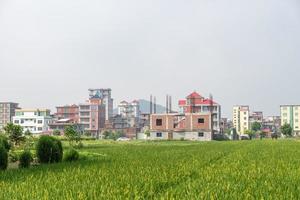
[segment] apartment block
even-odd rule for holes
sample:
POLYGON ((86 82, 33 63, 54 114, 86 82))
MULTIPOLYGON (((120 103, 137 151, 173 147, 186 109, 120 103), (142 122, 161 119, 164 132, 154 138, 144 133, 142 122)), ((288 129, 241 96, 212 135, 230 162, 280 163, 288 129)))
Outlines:
POLYGON ((140 106, 138 101, 136 100, 135 100, 131 102, 124 101, 120 102, 120 104, 118 106, 118 114, 122 116, 122 117, 129 118, 139 118, 140 116, 140 106))
POLYGON ((150 138, 156 140, 181 140, 179 139, 191 140, 208 141, 212 140, 211 121, 211 115, 206 113, 187 113, 183 114, 177 113, 168 113, 164 114, 152 114, 150 118, 150 138))
POLYGON ((85 103, 83 103, 79 104, 79 123, 82 124, 83 128, 87 131, 91 132, 91 133, 94 137, 98 137, 103 129, 104 129, 106 117, 105 112, 106 111, 105 106, 102 101, 102 99, 96 98, 91 98, 85 103))
POLYGON ((198 93, 197 92, 193 92, 184 99, 179 101, 179 105, 180 113, 201 113, 210 114, 212 111, 213 117, 213 128, 215 132, 220 132, 221 112, 221 106, 217 103, 216 102, 211 100, 212 99, 205 98, 198 93))
POLYGON ((19 109, 18 104, 19 103, 7 102, 0 102, 0 130, 7 125, 7 124, 12 122, 13 115, 14 117, 15 115, 15 110, 18 109, 19 109))
POLYGON ((250 129, 250 117, 249 112, 250 114, 249 106, 234 106, 233 109, 233 121, 232 119, 233 126, 236 130, 239 135, 245 134, 245 131, 250 129))
POLYGON ((69 105, 61 106, 56 107, 57 111, 55 115, 58 120, 63 119, 69 119, 74 122, 79 122, 79 106, 74 104, 73 105, 69 105))
POLYGON ((290 124, 293 129, 294 133, 298 135, 300 132, 300 105, 282 105, 280 106, 281 120, 281 125, 288 124, 290 124))
POLYGON ((111 96, 111 92, 112 92, 110 88, 106 89, 100 88, 102 89, 89 89, 89 95, 90 99, 101 99, 101 103, 105 106, 105 120, 108 121, 113 117, 113 100, 111 96))
POLYGON ((28 130, 29 131, 34 134, 38 134, 48 132, 49 130, 49 124, 52 123, 52 118, 50 115, 50 110, 48 109, 18 109, 15 111, 15 115, 13 118, 13 123, 19 125, 23 128, 24 132, 28 130))

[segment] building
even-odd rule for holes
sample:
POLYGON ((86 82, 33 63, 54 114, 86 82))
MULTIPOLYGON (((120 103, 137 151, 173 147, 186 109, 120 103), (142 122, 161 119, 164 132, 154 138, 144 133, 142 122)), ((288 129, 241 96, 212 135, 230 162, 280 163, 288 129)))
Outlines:
POLYGON ((79 106, 74 104, 75 105, 70 105, 60 106, 56 107, 57 111, 55 115, 58 120, 63 119, 69 119, 75 123, 79 122, 79 106))
POLYGON ((245 134, 245 131, 250 129, 250 123, 249 118, 250 120, 249 112, 250 114, 249 106, 234 106, 233 109, 233 121, 232 119, 233 124, 233 128, 235 128, 238 134, 241 135, 245 134))
POLYGON ((232 126, 232 121, 227 118, 221 118, 220 127, 220 133, 223 134, 224 134, 231 130, 232 126))
POLYGON ((281 125, 288 124, 290 124, 293 129, 294 134, 297 134, 297 136, 300 132, 300 105, 282 105, 281 107, 280 105, 281 121, 281 125))
POLYGON ((75 121, 71 119, 60 119, 54 122, 52 122, 49 124, 49 128, 50 132, 56 131, 56 130, 60 131, 61 134, 65 134, 64 133, 65 128, 69 126, 73 126, 75 127, 77 131, 82 132, 84 131, 84 129, 83 125, 78 123, 75 121))
POLYGON ((140 108, 139 101, 135 100, 134 101, 129 103, 130 102, 124 101, 120 102, 120 104, 118 106, 118 114, 122 116, 122 117, 129 118, 140 118, 140 108))
POLYGON ((180 140, 182 139, 187 140, 212 141, 211 119, 211 115, 207 113, 167 113, 165 114, 152 114, 150 118, 150 139, 159 140, 180 140))
POLYGON ((12 122, 13 115, 14 117, 15 115, 15 110, 18 109, 19 109, 18 104, 19 103, 7 102, 0 102, 0 130, 7 125, 7 124, 12 122))
POLYGON ((52 118, 50 115, 50 110, 48 109, 18 109, 15 111, 15 115, 13 118, 13 123, 17 125, 19 125, 23 128, 24 132, 28 130, 29 131, 34 134, 44 133, 49 131, 49 124, 52 123, 52 118))
POLYGON ((279 133, 281 125, 281 117, 279 116, 270 116, 265 118, 264 117, 262 125, 262 129, 265 133, 269 133, 268 137, 269 136, 270 137, 271 135, 277 133, 275 134, 279 133))
POLYGON ((263 116, 263 112, 261 111, 254 111, 256 112, 252 112, 250 116, 250 126, 253 122, 257 122, 261 124, 263 123, 263 118, 264 120, 263 116))
POLYGON ((105 120, 108 121, 113 117, 113 99, 111 97, 111 89, 109 88, 107 89, 89 89, 89 98, 92 99, 101 99, 102 104, 105 106, 105 120))
POLYGON ((180 113, 199 113, 210 114, 211 112, 211 108, 212 106, 213 120, 213 130, 216 132, 220 132, 221 112, 221 106, 217 103, 210 99, 205 98, 198 93, 194 92, 187 96, 185 100, 181 100, 179 101, 179 105, 180 113))
POLYGON ((89 132, 95 137, 99 137, 102 130, 104 129, 106 116, 105 113, 105 106, 102 101, 102 99, 96 98, 91 98, 85 103, 83 103, 79 104, 79 123, 83 125, 84 130, 89 132))

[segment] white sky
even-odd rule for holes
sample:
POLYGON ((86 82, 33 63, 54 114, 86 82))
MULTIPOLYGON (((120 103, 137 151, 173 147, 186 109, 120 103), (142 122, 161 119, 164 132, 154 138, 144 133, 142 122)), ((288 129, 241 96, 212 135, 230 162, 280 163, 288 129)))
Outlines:
POLYGON ((111 87, 116 101, 149 98, 150 93, 157 96, 158 102, 164 105, 165 94, 172 94, 174 102, 195 90, 207 97, 212 92, 216 101, 222 105, 224 116, 230 117, 233 104, 249 104, 252 110, 262 110, 267 115, 279 115, 279 104, 300 103, 299 83, 300 67, 300 0, 125 0, 0 0, 0 101, 15 101, 20 103, 22 107, 44 107, 53 108, 58 105, 83 102, 88 96, 87 88, 111 87))

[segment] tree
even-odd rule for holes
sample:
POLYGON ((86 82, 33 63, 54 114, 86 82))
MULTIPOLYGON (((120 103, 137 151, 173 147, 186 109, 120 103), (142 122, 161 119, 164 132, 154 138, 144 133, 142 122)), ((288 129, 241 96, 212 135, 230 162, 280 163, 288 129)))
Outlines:
POLYGON ((254 122, 251 126, 251 130, 255 131, 256 132, 260 131, 261 129, 261 123, 257 122, 254 122))
POLYGON ((54 136, 60 136, 61 134, 60 130, 54 130, 53 133, 54 136))
POLYGON ((77 143, 80 142, 81 138, 81 137, 80 133, 76 130, 74 126, 67 126, 64 131, 65 136, 67 137, 69 141, 71 146, 72 146, 74 141, 77 143))
POLYGON ((253 140, 251 139, 255 136, 255 132, 252 130, 247 130, 246 129, 245 134, 249 136, 250 140, 253 140))
POLYGON ((145 130, 144 134, 148 137, 146 138, 149 138, 151 134, 149 129, 145 130))
POLYGON ((293 132, 293 130, 291 126, 291 125, 286 123, 285 125, 284 123, 283 127, 282 125, 280 129, 282 134, 286 136, 287 137, 291 137, 293 132))
POLYGON ((23 135, 23 129, 22 127, 18 125, 14 125, 13 123, 11 123, 7 124, 4 128, 5 132, 9 137, 10 140, 13 144, 18 145, 22 142, 25 141, 25 137, 23 135))

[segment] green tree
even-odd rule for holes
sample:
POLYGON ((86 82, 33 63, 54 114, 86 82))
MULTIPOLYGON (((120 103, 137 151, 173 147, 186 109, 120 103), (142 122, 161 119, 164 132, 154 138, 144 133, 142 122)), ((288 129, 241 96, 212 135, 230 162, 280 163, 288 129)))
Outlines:
POLYGON ((22 127, 18 125, 14 125, 13 123, 8 123, 10 124, 7 124, 4 128, 5 133, 9 136, 9 140, 15 145, 19 145, 21 142, 25 141, 25 137, 23 135, 23 129, 22 127))
POLYGON ((77 143, 81 141, 81 136, 79 132, 78 132, 74 126, 67 126, 64 131, 65 136, 67 137, 69 141, 71 146, 73 146, 73 142, 75 141, 77 143))
POLYGON ((149 138, 151 133, 150 134, 150 130, 148 128, 147 131, 146 129, 144 133, 147 137, 148 138, 149 138))
POLYGON ((250 140, 252 140, 255 135, 255 134, 254 130, 247 130, 246 129, 245 134, 249 136, 250 140))
POLYGON ((255 131, 256 132, 260 131, 262 126, 261 127, 261 123, 257 122, 254 122, 251 126, 251 130, 255 131))
POLYGON ((60 136, 61 134, 60 130, 57 130, 57 129, 53 131, 53 135, 56 136, 60 136))
POLYGON ((291 137, 293 132, 293 130, 291 126, 291 125, 286 123, 285 125, 284 123, 283 127, 282 125, 280 129, 282 134, 286 136, 287 137, 291 137))

